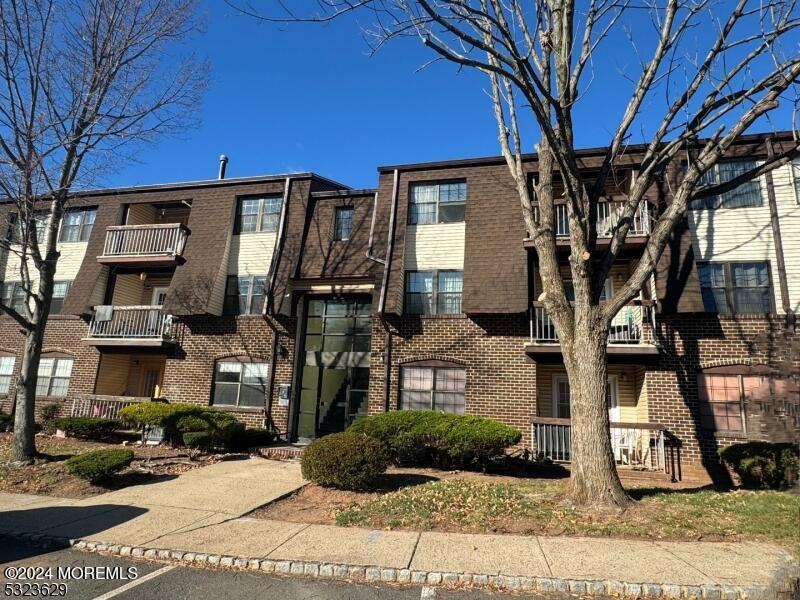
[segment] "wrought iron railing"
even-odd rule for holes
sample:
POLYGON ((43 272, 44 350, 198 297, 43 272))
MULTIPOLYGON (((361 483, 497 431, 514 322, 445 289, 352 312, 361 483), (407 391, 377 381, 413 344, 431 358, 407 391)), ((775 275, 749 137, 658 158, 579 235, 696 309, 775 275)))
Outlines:
POLYGON ((162 306, 118 306, 96 306, 89 325, 89 338, 100 338, 141 339, 145 338, 160 339, 170 339, 172 335, 172 316, 162 312, 162 306))
POLYGON ((112 226, 107 228, 102 258, 119 257, 181 256, 183 251, 188 234, 188 229, 178 222, 169 224, 152 224, 142 225, 112 226))
MULTIPOLYGON (((648 343, 647 338, 644 334, 644 326, 652 316, 650 307, 640 304, 631 304, 623 307, 612 320, 609 331, 608 344, 633 344, 648 343)), ((534 302, 532 310, 532 325, 531 329, 532 343, 558 343, 559 339, 553 321, 545 308, 538 302, 534 302)))
MULTIPOLYGON (((610 429, 612 448, 616 464, 642 470, 666 471, 665 438, 666 430, 662 425, 651 423, 633 423, 611 422, 610 429)), ((534 456, 556 462, 571 462, 571 442, 572 432, 570 419, 538 417, 532 419, 532 442, 534 456)))

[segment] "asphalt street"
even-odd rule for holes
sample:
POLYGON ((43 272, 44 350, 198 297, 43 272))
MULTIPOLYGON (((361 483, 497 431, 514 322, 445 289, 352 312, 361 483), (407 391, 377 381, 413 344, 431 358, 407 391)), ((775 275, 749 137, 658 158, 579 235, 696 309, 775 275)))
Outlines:
POLYGON ((515 595, 479 590, 445 590, 416 586, 394 587, 273 576, 259 573, 209 570, 92 554, 70 549, 50 551, 0 539, 0 595, 5 598, 24 597, 43 598, 45 590, 53 597, 81 600, 149 600, 163 598, 171 600, 233 599, 246 600, 481 600, 488 598, 529 598, 533 600, 575 600, 574 596, 515 595), (66 583, 66 588, 44 590, 42 584, 66 583), (32 584, 39 584, 38 595, 36 587, 32 584))

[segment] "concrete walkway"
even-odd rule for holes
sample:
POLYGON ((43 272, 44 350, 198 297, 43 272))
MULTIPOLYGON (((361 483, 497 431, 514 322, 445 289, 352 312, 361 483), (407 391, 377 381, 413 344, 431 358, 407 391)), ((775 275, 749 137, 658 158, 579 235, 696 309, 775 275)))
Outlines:
POLYGON ((254 519, 241 516, 300 487, 303 483, 297 463, 252 459, 220 463, 188 472, 174 480, 132 487, 80 501, 0 493, 0 531, 82 541, 77 546, 121 554, 299 575, 373 581, 485 585, 509 588, 637 597, 686 598, 775 598, 779 587, 798 574, 797 563, 788 552, 769 544, 743 543, 673 542, 587 538, 455 534, 428 532, 381 531, 254 519))

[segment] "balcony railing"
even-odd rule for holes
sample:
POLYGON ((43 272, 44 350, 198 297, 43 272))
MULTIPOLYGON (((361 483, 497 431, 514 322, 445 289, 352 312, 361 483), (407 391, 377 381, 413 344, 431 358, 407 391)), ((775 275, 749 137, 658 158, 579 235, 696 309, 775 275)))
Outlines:
MULTIPOLYGON (((638 344, 647 342, 644 335, 643 326, 652 316, 651 309, 647 306, 636 304, 631 304, 623 307, 611 322, 608 339, 608 344, 638 344)), ((554 323, 544 307, 539 302, 533 302, 533 317, 531 330, 532 342, 539 343, 550 343, 554 344, 559 342, 554 323)))
MULTIPOLYGON (((596 228, 598 238, 610 238, 621 219, 625 203, 618 201, 598 203, 598 209, 596 228)), ((634 214, 628 236, 645 236, 651 233, 652 218, 650 206, 646 201, 637 210, 634 214)), ((569 237, 569 226, 567 204, 562 204, 554 204, 556 237, 569 237)), ((535 207, 534 216, 538 221, 538 207, 535 207)))
POLYGON ((178 257, 182 255, 188 234, 188 229, 178 222, 170 224, 157 224, 118 226, 108 227, 102 256, 99 258, 156 257, 178 257))
MULTIPOLYGON (((612 448, 616 464, 641 470, 666 471, 667 467, 665 448, 665 429, 662 425, 651 423, 633 423, 611 422, 610 429, 612 448)), ((532 440, 534 456, 556 462, 571 462, 571 419, 535 417, 532 421, 532 440)))
POLYGON ((104 418, 118 420, 120 410, 131 405, 151 400, 150 398, 141 397, 119 396, 99 395, 91 394, 76 399, 72 408, 72 416, 104 418))
POLYGON ((94 311, 89 326, 89 339, 139 339, 168 340, 172 338, 172 316, 162 313, 162 306, 97 306, 94 311))

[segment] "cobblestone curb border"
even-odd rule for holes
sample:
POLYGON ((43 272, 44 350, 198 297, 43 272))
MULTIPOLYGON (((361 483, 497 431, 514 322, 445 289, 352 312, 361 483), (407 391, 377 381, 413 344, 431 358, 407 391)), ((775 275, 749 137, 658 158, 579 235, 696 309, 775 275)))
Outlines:
POLYGON ((475 587, 547 593, 571 593, 583 596, 609 596, 622 599, 705 600, 773 600, 783 593, 788 593, 797 585, 796 574, 798 566, 796 562, 787 563, 770 586, 736 586, 715 584, 696 586, 648 583, 633 583, 610 580, 590 580, 422 571, 371 566, 263 559, 104 543, 79 539, 70 539, 39 534, 0 532, 0 537, 23 541, 34 546, 51 549, 75 548, 82 551, 210 568, 257 571, 271 574, 374 583, 409 584, 450 587, 475 587))

